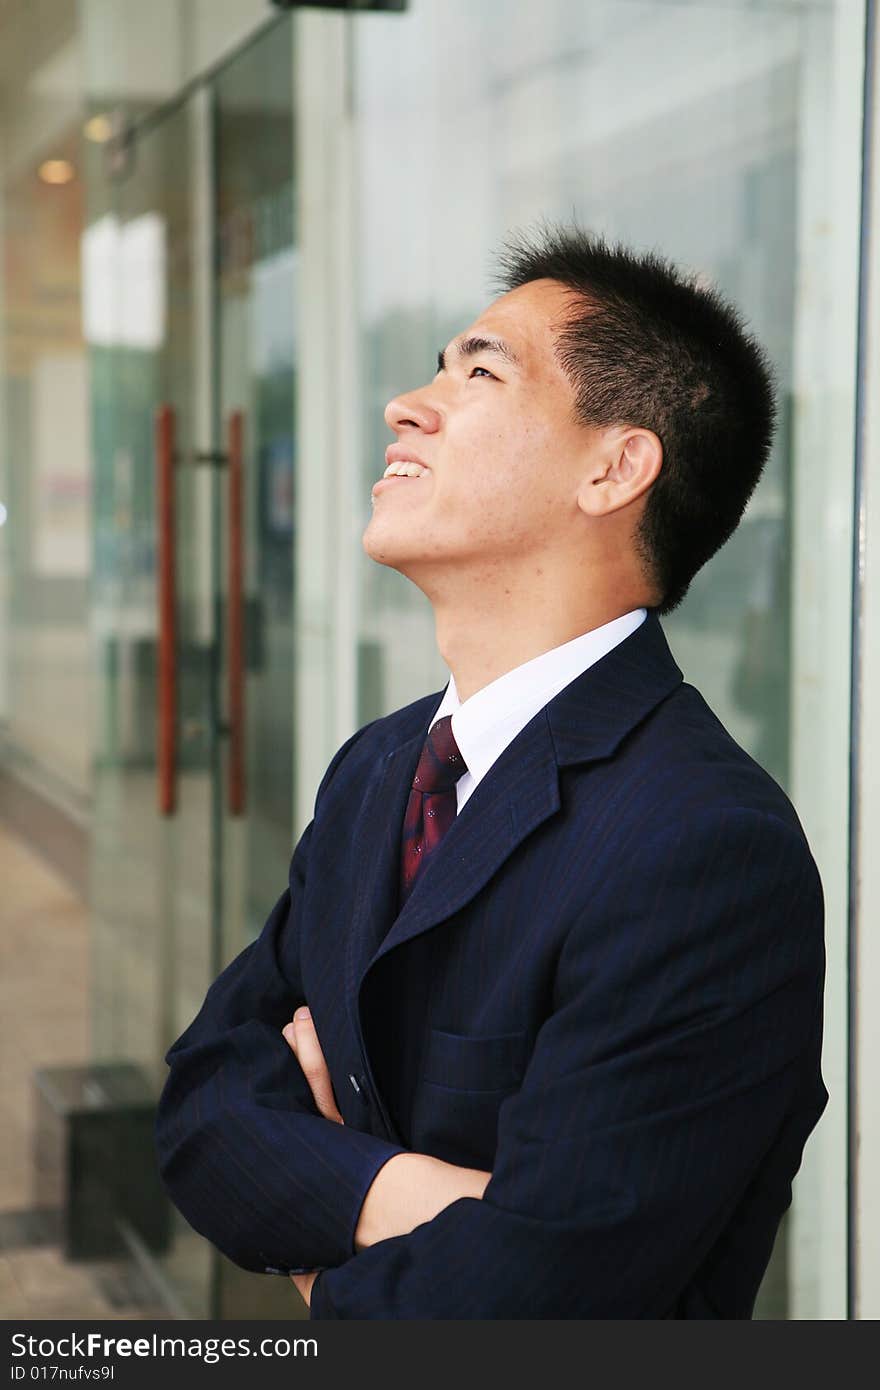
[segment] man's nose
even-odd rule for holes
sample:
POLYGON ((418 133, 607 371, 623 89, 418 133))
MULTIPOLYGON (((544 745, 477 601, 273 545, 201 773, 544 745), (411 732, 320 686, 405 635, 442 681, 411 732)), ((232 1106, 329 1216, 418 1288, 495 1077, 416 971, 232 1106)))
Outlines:
POLYGON ((427 433, 435 432, 440 426, 440 414, 425 397, 425 387, 421 389, 396 396, 386 406, 384 414, 385 421, 389 428, 396 432, 403 426, 412 425, 427 433))

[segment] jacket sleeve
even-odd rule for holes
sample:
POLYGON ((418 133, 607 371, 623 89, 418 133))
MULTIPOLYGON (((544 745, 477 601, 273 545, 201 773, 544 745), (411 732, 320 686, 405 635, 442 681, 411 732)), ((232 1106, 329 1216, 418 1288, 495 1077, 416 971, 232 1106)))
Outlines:
MULTIPOLYGON (((321 1116, 302 1070, 280 1031, 305 999, 299 971, 299 921, 314 819, 306 828, 291 858, 288 885, 274 906, 258 939, 243 950, 214 981, 196 1018, 169 1050, 165 1059, 170 1069, 159 1101, 155 1134, 160 1173, 169 1196, 191 1225, 240 1266, 254 1271, 280 1273, 341 1263, 353 1255, 355 1231, 363 1199, 377 1171, 400 1147, 321 1116)), ((318 790, 314 811, 339 762, 362 732, 362 728, 336 752, 318 790)))
POLYGON ((409 1234, 380 1242, 318 1276, 311 1293, 312 1319, 655 1318, 665 1316, 715 1243, 805 1088, 810 1128, 828 1099, 817 1073, 824 965, 822 888, 803 835, 771 814, 727 810, 653 829, 626 870, 598 887, 592 903, 575 921, 559 954, 551 1011, 540 1029, 520 1089, 501 1103, 495 1162, 483 1199, 461 1198, 409 1234))

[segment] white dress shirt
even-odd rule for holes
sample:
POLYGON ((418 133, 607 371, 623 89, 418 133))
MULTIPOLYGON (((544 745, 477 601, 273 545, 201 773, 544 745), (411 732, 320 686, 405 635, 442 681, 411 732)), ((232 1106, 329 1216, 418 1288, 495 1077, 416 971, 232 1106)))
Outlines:
POLYGON ((645 607, 631 611, 517 666, 486 685, 463 702, 459 700, 454 678, 451 674, 441 703, 431 721, 429 729, 442 717, 452 714, 452 731, 468 769, 456 783, 458 812, 508 744, 543 707, 568 684, 637 629, 647 616, 645 607))

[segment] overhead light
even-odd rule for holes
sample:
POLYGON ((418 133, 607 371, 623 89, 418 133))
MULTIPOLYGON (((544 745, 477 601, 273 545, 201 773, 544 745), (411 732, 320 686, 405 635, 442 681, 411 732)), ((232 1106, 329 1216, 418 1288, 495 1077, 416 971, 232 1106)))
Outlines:
POLYGON ((106 113, 99 113, 90 118, 85 124, 83 129, 86 138, 96 143, 104 143, 112 137, 114 130, 114 123, 106 113))
POLYGON ((71 182, 75 177, 75 170, 73 164, 65 159, 47 159, 38 167, 38 176, 44 182, 51 185, 62 185, 71 182))

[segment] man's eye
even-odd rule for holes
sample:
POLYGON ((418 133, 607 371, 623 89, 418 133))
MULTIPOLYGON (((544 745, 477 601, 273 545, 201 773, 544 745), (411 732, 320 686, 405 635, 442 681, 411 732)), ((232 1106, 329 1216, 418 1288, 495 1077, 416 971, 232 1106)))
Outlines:
POLYGON ((480 371, 486 373, 486 375, 492 379, 496 379, 491 372, 484 368, 480 366, 475 366, 471 371, 470 375, 472 376, 474 372, 480 371))

